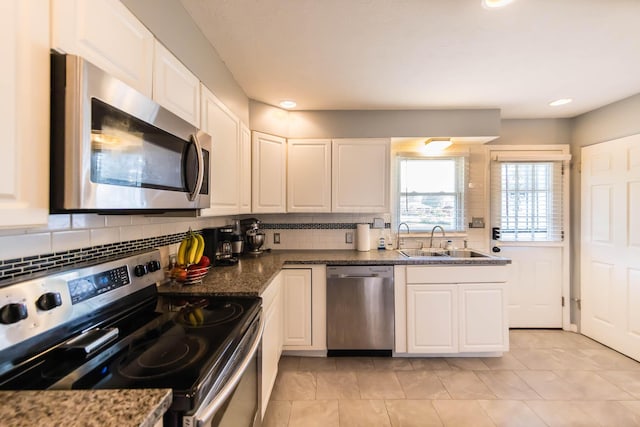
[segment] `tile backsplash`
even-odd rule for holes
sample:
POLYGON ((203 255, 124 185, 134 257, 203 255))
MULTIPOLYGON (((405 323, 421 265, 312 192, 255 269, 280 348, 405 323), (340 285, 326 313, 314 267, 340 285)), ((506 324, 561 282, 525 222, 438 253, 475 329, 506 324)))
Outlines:
POLYGON ((220 226, 230 224, 232 219, 225 217, 199 218, 181 218, 84 214, 50 215, 48 225, 40 228, 0 230, 0 282, 29 274, 82 262, 121 255, 150 248, 164 248, 163 254, 168 257, 169 252, 176 252, 176 247, 188 229, 199 230, 203 228, 220 226))

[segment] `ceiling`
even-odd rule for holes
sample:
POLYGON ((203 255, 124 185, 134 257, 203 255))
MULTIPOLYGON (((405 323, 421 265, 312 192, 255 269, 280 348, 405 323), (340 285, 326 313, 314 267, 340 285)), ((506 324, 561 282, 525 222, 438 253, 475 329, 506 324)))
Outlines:
POLYGON ((297 110, 429 109, 480 108, 501 108, 503 118, 533 118, 572 117, 640 92, 640 0, 516 0, 505 8, 489 10, 481 6, 480 0, 180 0, 216 50, 248 97, 274 106, 284 99, 294 99, 298 102, 297 110), (559 98, 573 98, 574 102, 560 107, 549 107, 548 102, 559 98))

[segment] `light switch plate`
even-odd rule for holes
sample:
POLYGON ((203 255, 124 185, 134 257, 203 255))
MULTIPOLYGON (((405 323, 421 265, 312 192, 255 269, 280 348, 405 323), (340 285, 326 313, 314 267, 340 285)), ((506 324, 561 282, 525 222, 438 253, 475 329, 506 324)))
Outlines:
POLYGON ((377 229, 385 228, 384 227, 384 219, 382 218, 374 218, 372 228, 377 229))
POLYGON ((354 243, 353 242, 353 232, 346 232, 345 235, 345 243, 350 244, 354 243))
POLYGON ((280 233, 274 233, 273 236, 273 243, 276 244, 280 244, 280 233))

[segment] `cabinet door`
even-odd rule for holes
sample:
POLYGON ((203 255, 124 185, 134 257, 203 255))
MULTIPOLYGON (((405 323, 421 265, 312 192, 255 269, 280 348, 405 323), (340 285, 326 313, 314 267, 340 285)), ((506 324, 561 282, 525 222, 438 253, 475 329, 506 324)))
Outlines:
POLYGON ((331 140, 288 140, 287 177, 287 212, 331 212, 331 140))
POLYGON ((248 127, 241 122, 240 135, 240 202, 239 213, 251 213, 251 133, 248 127))
POLYGON ((312 311, 311 307, 312 301, 312 292, 311 269, 288 269, 282 271, 283 277, 283 346, 310 346, 312 343, 312 311))
POLYGON ((153 41, 153 35, 120 1, 106 0, 52 0, 52 42, 51 47, 60 51, 81 56, 100 68, 113 75, 147 96, 152 97, 153 41))
POLYGON ((286 138, 279 137, 258 132, 253 132, 252 137, 252 213, 284 213, 286 209, 286 138))
POLYGON ((506 283, 491 283, 473 284, 458 284, 460 311, 460 352, 506 351, 509 349, 508 338, 507 309, 506 283))
POLYGON ((49 209, 49 103, 50 85, 49 66, 50 62, 49 47, 49 2, 45 0, 26 1, 22 0, 3 0, 0 4, 0 53, 4 61, 0 73, 0 157, 3 161, 0 170, 0 228, 47 224, 49 209))
POLYGON ((239 144, 240 130, 240 123, 237 117, 205 87, 202 85, 202 130, 211 135, 212 139, 212 148, 210 158, 210 186, 211 190, 210 203, 211 208, 203 211, 202 215, 230 215, 239 213, 240 191, 240 148, 239 144))
POLYGON ((200 128, 200 83, 197 77, 185 66, 166 48, 156 40, 154 46, 153 91, 153 99, 172 112, 195 126, 200 128))
POLYGON ((389 201, 390 141, 386 139, 342 139, 333 141, 332 152, 332 212, 389 212, 389 201))
POLYGON ((263 417, 268 404, 271 392, 277 376, 279 359, 282 351, 282 305, 281 286, 282 276, 280 273, 272 282, 261 296, 263 299, 263 315, 265 320, 262 339, 262 388, 261 392, 262 412, 263 417))
POLYGON ((429 284, 427 285, 407 285, 407 348, 409 353, 453 353, 458 352, 458 307, 457 284, 429 284))

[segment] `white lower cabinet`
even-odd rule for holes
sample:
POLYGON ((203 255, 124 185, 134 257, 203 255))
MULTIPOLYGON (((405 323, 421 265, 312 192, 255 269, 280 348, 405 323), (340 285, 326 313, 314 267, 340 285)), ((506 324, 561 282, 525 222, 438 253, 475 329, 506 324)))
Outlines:
POLYGON ((312 330, 311 326, 312 316, 312 292, 311 269, 287 269, 282 271, 283 279, 282 285, 284 314, 283 319, 283 346, 311 346, 312 342, 312 330))
POLYGON ((429 284, 427 285, 415 285, 407 286, 407 315, 408 353, 453 353, 458 352, 458 292, 457 285, 445 284, 429 284))
POLYGON ((282 274, 278 274, 261 295, 263 302, 263 307, 264 327, 262 339, 262 367, 261 406, 262 416, 264 416, 277 375, 278 371, 278 364, 282 350, 282 297, 281 293, 282 283, 282 274))
POLYGON ((291 264, 285 265, 281 273, 282 279, 283 307, 283 350, 290 354, 313 355, 318 356, 326 353, 326 266, 313 264, 291 264))
MULTIPOLYGON (((509 351, 509 346, 506 283, 506 266, 444 267, 414 267, 408 266, 405 275, 396 275, 397 279, 406 277, 404 284, 397 280, 395 284, 395 292, 406 292, 406 345, 398 345, 401 341, 396 339, 396 353, 431 354, 482 353, 509 351)), ((402 307, 396 307, 396 334, 404 329, 402 307)), ((396 297, 396 303, 404 299, 396 297)))
POLYGON ((507 294, 506 296, 506 283, 485 283, 473 284, 467 283, 458 285, 459 310, 459 352, 466 352, 501 351, 508 350, 507 294))

